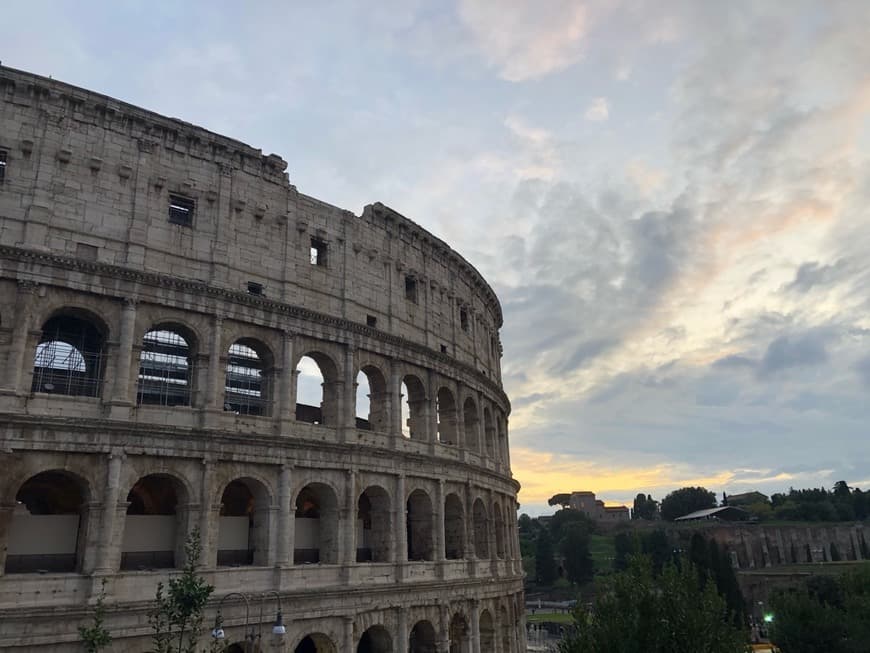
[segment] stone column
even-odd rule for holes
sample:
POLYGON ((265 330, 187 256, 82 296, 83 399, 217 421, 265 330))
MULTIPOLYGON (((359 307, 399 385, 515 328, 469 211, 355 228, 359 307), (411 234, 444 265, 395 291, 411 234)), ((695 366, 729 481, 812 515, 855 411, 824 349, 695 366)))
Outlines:
POLYGON ((201 473, 199 529, 202 548, 200 558, 203 569, 213 569, 217 564, 217 555, 220 519, 220 508, 221 496, 215 496, 214 480, 215 464, 213 460, 204 457, 202 461, 201 473))
POLYGON ((357 387, 355 371, 356 367, 356 348, 348 344, 345 351, 344 372, 344 405, 342 425, 348 431, 344 441, 351 441, 355 433, 356 425, 356 393, 357 387))
POLYGON ((449 653, 450 649, 450 613, 447 605, 442 604, 439 606, 440 620, 440 627, 438 635, 439 635, 437 646, 438 653, 449 653))
POLYGON ((122 451, 113 451, 108 457, 106 484, 103 493, 102 523, 100 525, 98 553, 94 571, 96 575, 106 575, 113 574, 119 567, 119 556, 122 537, 116 537, 116 533, 122 536, 123 532, 118 523, 119 517, 126 514, 126 497, 124 497, 123 512, 121 512, 120 479, 125 457, 122 451))
POLYGON ((492 565, 493 575, 495 575, 498 567, 498 551, 496 530, 498 527, 495 520, 495 509, 492 490, 491 489, 486 492, 487 500, 487 511, 488 515, 487 524, 487 534, 489 555, 492 565))
POLYGON ((445 540, 446 536, 445 529, 445 493, 444 489, 445 481, 442 479, 438 479, 435 504, 434 508, 435 526, 435 536, 434 540, 435 546, 435 553, 434 560, 438 563, 443 563, 446 561, 445 540))
POLYGON ((205 405, 206 409, 219 412, 223 411, 224 380, 226 372, 222 363, 222 358, 224 354, 222 343, 222 329, 223 317, 216 315, 213 319, 210 343, 210 351, 208 373, 208 387, 205 405))
MULTIPOLYGON (((488 449, 486 424, 484 418, 484 404, 485 398, 482 392, 478 391, 476 394, 477 420, 477 426, 479 442, 479 455, 484 459, 492 456, 492 452, 488 449)), ((493 448, 495 446, 493 442, 493 448)))
POLYGON ((342 550, 340 559, 340 563, 347 565, 352 565, 356 560, 356 503, 355 499, 356 493, 356 472, 352 469, 346 469, 346 482, 344 507, 341 521, 344 525, 344 531, 342 539, 342 550))
POLYGON ((473 600, 470 607, 471 627, 471 649, 472 653, 481 653, 480 644, 480 604, 478 600, 473 600))
POLYGON ((389 387, 391 416, 390 423, 390 430, 392 435, 399 438, 402 438, 402 420, 401 416, 402 410, 402 400, 401 389, 402 379, 401 372, 398 361, 393 360, 391 364, 389 387))
POLYGON ((290 532, 292 519, 291 508, 291 483, 292 465, 286 463, 281 466, 279 476, 278 518, 276 544, 276 553, 275 566, 280 567, 288 567, 292 562, 292 553, 290 545, 290 532))
POLYGON ((284 331, 282 335, 282 365, 278 384, 279 392, 279 433, 288 427, 281 425, 295 419, 295 399, 293 379, 295 370, 292 365, 294 353, 294 342, 293 335, 288 331, 284 331))
POLYGON ((473 488, 470 481, 466 483, 466 530, 466 559, 472 562, 477 558, 477 554, 475 544, 475 537, 474 533, 475 529, 473 511, 473 488))
POLYGON ((397 625, 396 648, 396 653, 408 653, 409 637, 410 634, 408 628, 408 610, 404 607, 399 607, 397 610, 397 625))
POLYGON ((6 504, 0 505, 0 577, 4 576, 5 565, 10 534, 15 504, 10 505, 6 504))
POLYGON ((133 347, 133 340, 135 328, 136 310, 136 299, 126 298, 122 307, 119 334, 119 343, 115 368, 115 377, 111 403, 118 406, 131 406, 130 388, 133 347))
POLYGON ((407 513, 405 491, 405 475, 399 474, 396 480, 395 503, 395 517, 394 522, 396 526, 396 535, 395 560, 397 568, 396 574, 397 580, 401 580, 403 575, 404 566, 407 561, 407 513))
POLYGON ((342 640, 343 644, 340 650, 351 652, 356 650, 354 646, 354 618, 350 616, 343 617, 342 640))
POLYGON ((428 418, 429 441, 433 443, 438 442, 439 438, 438 431, 438 414, 437 397, 438 389, 436 386, 436 377, 434 371, 429 368, 428 373, 427 384, 429 395, 428 409, 429 413, 428 418))
MULTIPOLYGON (((26 394, 29 389, 23 387, 25 360, 29 334, 32 319, 31 314, 38 286, 33 282, 25 280, 18 280, 12 335, 5 373, 1 386, 7 394, 26 394)), ((31 368, 34 361, 29 361, 31 368)))

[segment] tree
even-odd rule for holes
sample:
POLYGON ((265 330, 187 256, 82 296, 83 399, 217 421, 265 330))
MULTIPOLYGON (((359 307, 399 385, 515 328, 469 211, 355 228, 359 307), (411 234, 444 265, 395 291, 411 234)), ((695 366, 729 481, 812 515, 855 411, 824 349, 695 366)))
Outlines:
POLYGON ((616 651, 643 653, 673 653, 677 651, 702 651, 706 653, 744 653, 746 649, 746 633, 732 624, 724 602, 710 583, 702 588, 697 569, 687 560, 683 559, 680 565, 668 564, 659 577, 654 576, 651 561, 643 556, 633 558, 627 570, 615 575, 597 599, 593 612, 581 607, 574 613, 574 629, 559 645, 559 653, 609 653, 616 651))
POLYGON ((614 570, 619 571, 625 570, 628 566, 630 556, 640 553, 638 539, 633 533, 624 531, 617 533, 614 537, 614 548, 615 552, 614 559, 614 570))
POLYGON ((568 508, 570 504, 570 493, 559 493, 551 497, 548 501, 548 506, 554 506, 558 505, 564 508, 568 508))
POLYGON ((549 523, 550 532, 555 542, 561 539, 565 530, 569 525, 580 524, 585 528, 587 532, 593 532, 595 529, 595 521, 591 519, 584 513, 570 508, 565 508, 554 513, 549 523))
POLYGON ((557 578, 557 569, 554 557, 554 553, 553 544, 547 529, 541 529, 538 535, 535 550, 535 571, 537 582, 544 585, 549 585, 557 578))
POLYGON ((180 653, 195 653, 198 641, 202 631, 203 611, 214 589, 197 572, 201 550, 200 533, 198 528, 193 528, 185 543, 185 562, 181 576, 170 578, 167 592, 162 582, 158 583, 155 600, 155 607, 149 615, 149 622, 153 631, 154 653, 169 653, 176 650, 180 653))
POLYGON ((104 607, 106 578, 101 581, 101 590, 95 604, 92 622, 91 626, 79 626, 78 631, 81 640, 87 653, 97 653, 111 643, 112 637, 104 625, 105 611, 104 607))
POLYGON ((663 519, 670 521, 694 511, 716 507, 716 498, 715 494, 702 487, 685 487, 668 494, 661 502, 661 514, 663 519))
POLYGON ((632 515, 632 519, 638 519, 651 520, 655 518, 657 502, 652 499, 651 495, 645 495, 642 493, 638 493, 634 500, 632 515))
POLYGON ((559 548, 564 561, 566 576, 569 581, 576 584, 582 584, 592 579, 594 571, 593 563, 589 548, 589 538, 586 530, 580 523, 573 523, 568 525, 561 540, 559 548))

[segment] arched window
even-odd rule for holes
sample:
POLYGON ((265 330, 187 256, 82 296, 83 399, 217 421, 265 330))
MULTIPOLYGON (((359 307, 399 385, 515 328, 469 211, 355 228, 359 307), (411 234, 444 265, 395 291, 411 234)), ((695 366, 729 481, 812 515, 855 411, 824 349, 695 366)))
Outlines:
POLYGON ((424 620, 416 623, 410 632, 408 649, 409 653, 437 653, 436 642, 436 635, 435 630, 431 622, 424 620))
POLYGON ((470 650, 470 631, 468 622, 463 614, 459 613, 455 613, 450 620, 449 629, 449 653, 465 653, 470 650))
POLYGON ((16 503, 9 528, 5 568, 5 573, 52 572, 73 572, 81 568, 81 558, 84 547, 89 489, 85 481, 67 472, 58 470, 42 472, 28 479, 19 489, 15 497, 16 503))
POLYGON ((488 520, 486 508, 482 500, 478 498, 473 505, 473 531, 475 551, 475 555, 479 558, 485 558, 489 557, 488 541, 488 520))
POLYGON ((496 554, 499 559, 505 559, 505 523, 502 514, 501 508, 497 502, 493 504, 493 514, 496 543, 496 554))
POLYGON ((462 502, 458 495, 451 493, 445 497, 445 512, 444 516, 445 524, 445 557, 448 559, 462 559, 464 556, 465 544, 465 516, 462 502))
POLYGON ((178 331, 167 326, 149 330, 143 337, 137 388, 137 403, 149 405, 178 406, 190 406, 193 369, 189 341, 178 331))
POLYGON ((335 493, 330 486, 320 483, 313 483, 304 487, 296 497, 294 564, 336 564, 338 560, 339 543, 338 532, 338 505, 335 493))
POLYGON ((297 389, 296 420, 309 423, 336 426, 340 423, 337 368, 332 360, 324 354, 317 352, 310 352, 300 358, 297 368, 297 389))
POLYGON ((487 406, 484 409, 484 426, 485 448, 485 454, 490 458, 495 458, 496 456, 495 450, 496 442, 496 431, 491 410, 487 406))
POLYGON ((269 499, 267 490, 260 482, 250 478, 236 479, 228 484, 222 493, 219 526, 217 560, 218 566, 268 565, 269 531, 269 499))
POLYGON ((164 474, 152 474, 139 479, 127 495, 128 506, 125 521, 121 561, 121 570, 172 568, 183 562, 183 546, 186 534, 185 492, 181 483, 172 477, 164 474))
POLYGON ((91 321, 72 314, 64 313, 51 318, 43 325, 40 340, 36 350, 32 386, 32 392, 97 397, 101 395, 105 364, 105 333, 91 321))
POLYGON ((368 365, 362 368, 357 376, 356 403, 356 428, 382 432, 389 432, 389 417, 386 404, 387 392, 386 381, 382 373, 376 367, 368 365))
POLYGON ((456 403, 452 392, 447 387, 443 387, 438 390, 437 397, 438 429, 438 438, 441 443, 446 444, 453 445, 457 444, 457 416, 456 403))
POLYGON ((267 372, 271 366, 271 359, 264 347, 255 341, 241 338, 229 347, 227 358, 225 389, 224 410, 241 415, 264 416, 270 414, 270 399, 269 376, 267 372))
POLYGON ((476 452, 480 452, 479 421, 476 402, 471 397, 467 397, 463 405, 464 428, 465 444, 466 448, 476 452))
POLYGON ((360 639, 357 649, 357 653, 393 653, 392 639, 388 631, 382 625, 375 625, 366 630, 360 639))
POLYGON ((433 519, 432 504, 428 494, 419 489, 412 492, 407 501, 407 538, 408 560, 412 561, 433 560, 433 519))
POLYGON ((420 379, 413 375, 406 375, 403 380, 401 391, 403 396, 402 407, 402 432, 404 436, 413 439, 425 439, 426 427, 425 417, 426 405, 426 394, 425 387, 420 379))
POLYGON ((485 609, 480 612, 479 618, 480 646, 480 651, 496 651, 496 637, 494 621, 489 610, 485 609))
POLYGON ((336 647, 329 637, 321 633, 314 633, 304 637, 294 650, 294 653, 336 653, 336 647))
POLYGON ((382 488, 377 486, 371 486, 361 494, 358 501, 357 522, 357 562, 390 562, 391 513, 390 498, 386 491, 382 488))

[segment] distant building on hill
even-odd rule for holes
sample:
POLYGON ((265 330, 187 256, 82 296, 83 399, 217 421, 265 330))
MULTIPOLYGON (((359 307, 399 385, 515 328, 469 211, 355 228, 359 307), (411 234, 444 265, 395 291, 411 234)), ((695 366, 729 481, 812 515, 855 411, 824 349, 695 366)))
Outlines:
POLYGON ((760 503, 769 503, 769 496, 757 491, 746 492, 746 493, 727 495, 723 495, 723 504, 730 506, 747 506, 760 503))
POLYGON ((569 507, 583 513, 590 518, 597 521, 630 521, 630 512, 629 508, 623 505, 619 506, 605 506, 603 501, 596 498, 595 494, 590 491, 577 491, 571 493, 569 507))

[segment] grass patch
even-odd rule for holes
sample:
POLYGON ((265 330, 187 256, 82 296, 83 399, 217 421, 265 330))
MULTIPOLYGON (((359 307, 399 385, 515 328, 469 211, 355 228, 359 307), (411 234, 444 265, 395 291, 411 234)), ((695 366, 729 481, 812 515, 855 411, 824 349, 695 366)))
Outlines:
POLYGON ((532 623, 540 623, 545 622, 561 624, 572 624, 572 617, 571 613, 551 612, 549 613, 539 612, 535 614, 527 614, 526 617, 527 622, 532 623))
POLYGON ((606 574, 612 572, 613 568, 613 559, 615 555, 614 537, 610 535, 591 534, 589 537, 589 547, 596 574, 606 574))

